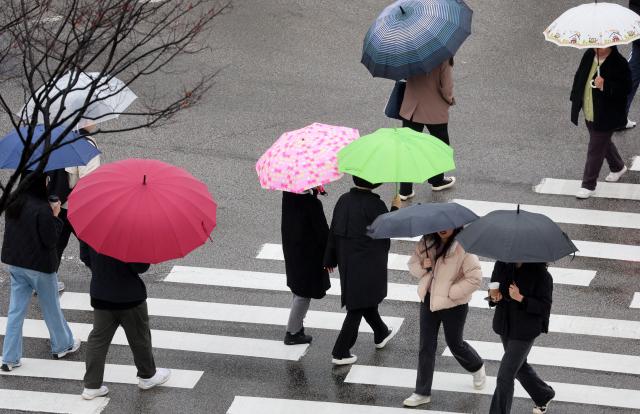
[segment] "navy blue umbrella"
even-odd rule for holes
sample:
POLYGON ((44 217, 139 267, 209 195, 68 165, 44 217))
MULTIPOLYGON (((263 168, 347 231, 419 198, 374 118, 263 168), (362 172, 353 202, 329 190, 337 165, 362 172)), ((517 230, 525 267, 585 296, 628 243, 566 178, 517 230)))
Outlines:
MULTIPOLYGON (((61 141, 62 146, 51 152, 44 171, 48 171, 75 166, 85 165, 100 152, 96 147, 87 140, 83 138, 78 139, 79 135, 75 132, 71 131, 61 141)), ((0 169, 14 169, 18 167, 24 148, 24 144, 16 130, 15 130, 10 133, 0 140, 0 169)), ((42 155, 44 148, 44 140, 35 149, 26 166, 30 169, 36 169, 37 163, 30 165, 42 155)), ((46 131, 43 125, 37 125, 34 130, 33 136, 30 142, 34 143, 38 141, 46 131)), ((50 143, 58 139, 67 127, 61 126, 51 130, 50 143)), ((28 127, 20 127, 20 133, 23 138, 27 137, 28 127)))
POLYGON ((374 77, 381 77, 395 80, 406 79, 412 76, 430 72, 446 60, 454 55, 464 41, 471 33, 472 10, 461 0, 399 0, 386 7, 370 28, 364 39, 362 62, 374 77))
POLYGON ((461 227, 477 219, 477 215, 467 208, 459 204, 453 203, 432 203, 415 205, 378 216, 368 228, 367 234, 373 238, 413 237, 461 227))
POLYGON ((496 210, 477 220, 465 228, 456 238, 467 252, 509 263, 524 263, 551 262, 576 252, 578 249, 565 233, 560 229, 558 225, 545 215, 523 211, 518 206, 518 210, 496 210))

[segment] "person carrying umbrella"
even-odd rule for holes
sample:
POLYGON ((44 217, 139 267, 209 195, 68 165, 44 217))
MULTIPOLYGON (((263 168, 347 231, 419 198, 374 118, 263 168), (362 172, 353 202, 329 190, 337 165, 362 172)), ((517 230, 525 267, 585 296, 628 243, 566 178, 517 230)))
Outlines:
POLYGON ((11 278, 11 293, 7 321, 6 333, 4 338, 1 370, 8 372, 21 366, 22 348, 22 326, 31 298, 32 292, 36 291, 38 300, 50 337, 51 352, 55 358, 61 358, 77 351, 80 347, 81 341, 74 337, 65 319, 60 307, 56 269, 58 264, 56 245, 63 223, 58 217, 60 210, 60 201, 49 203, 47 199, 46 186, 46 178, 44 174, 31 173, 22 176, 22 180, 29 180, 27 186, 8 206, 5 216, 5 229, 1 255, 2 262, 8 265, 11 278))
POLYGON ((396 332, 387 327, 379 315, 378 306, 387 295, 387 266, 390 243, 389 239, 378 240, 369 238, 366 233, 367 227, 380 215, 388 212, 384 202, 372 190, 379 186, 354 175, 353 179, 355 186, 349 192, 342 195, 335 206, 331 223, 324 261, 324 265, 331 273, 337 266, 340 274, 341 292, 341 305, 348 310, 332 352, 332 363, 336 365, 346 365, 355 363, 358 357, 349 352, 357 338, 359 325, 363 316, 374 332, 374 342, 377 349, 383 349, 396 332))

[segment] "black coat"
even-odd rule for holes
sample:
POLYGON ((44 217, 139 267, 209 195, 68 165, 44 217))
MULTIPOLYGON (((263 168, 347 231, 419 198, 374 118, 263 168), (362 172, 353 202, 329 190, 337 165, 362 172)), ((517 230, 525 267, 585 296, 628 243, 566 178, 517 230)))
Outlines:
POLYGON ((6 264, 29 269, 45 273, 55 273, 58 267, 57 242, 64 223, 54 216, 48 201, 24 194, 25 202, 17 219, 10 218, 5 215, 5 229, 1 255, 2 262, 6 264))
POLYGON ((523 264, 521 268, 516 269, 515 265, 497 261, 491 277, 491 282, 500 282, 500 289, 503 299, 496 304, 490 302, 490 306, 496 306, 493 322, 493 329, 498 335, 506 336, 510 339, 523 340, 532 340, 542 333, 547 333, 552 302, 553 280, 551 276, 544 266, 537 264, 523 264), (509 286, 513 280, 524 297, 523 302, 518 302, 510 298, 509 286))
POLYGON ((314 194, 296 194, 283 191, 281 233, 287 280, 287 285, 294 294, 302 297, 319 299, 325 296, 326 292, 330 287, 329 274, 323 267, 323 260, 329 229, 321 201, 314 194))
POLYGON ((122 309, 135 306, 147 299, 146 287, 139 274, 148 271, 150 264, 126 263, 111 257, 97 253, 93 248, 89 247, 90 265, 92 276, 90 287, 90 294, 92 301, 92 305, 97 308, 108 309, 122 309))
MULTIPOLYGON (((611 53, 600 66, 600 73, 605 82, 603 92, 596 88, 590 88, 592 94, 594 115, 593 128, 597 131, 612 131, 627 124, 627 115, 626 111, 627 97, 632 87, 630 70, 627 61, 614 46, 611 53)), ((587 79, 595 56, 594 49, 588 49, 584 54, 574 78, 570 99, 572 103, 571 114, 571 121, 577 126, 579 114, 582 108, 585 86, 592 79, 587 79)))
POLYGON ((372 239, 366 235, 366 228, 381 214, 388 212, 384 203, 377 194, 356 188, 352 188, 349 192, 342 195, 335 206, 332 220, 324 263, 328 267, 338 267, 340 272, 342 306, 346 306, 347 310, 366 308, 376 306, 387 296, 387 266, 390 243, 389 239, 372 239))

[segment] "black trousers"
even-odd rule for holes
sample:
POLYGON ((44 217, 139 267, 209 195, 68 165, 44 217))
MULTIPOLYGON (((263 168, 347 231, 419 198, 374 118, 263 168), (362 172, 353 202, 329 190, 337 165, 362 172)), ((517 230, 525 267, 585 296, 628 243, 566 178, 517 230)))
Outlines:
POLYGON ((541 406, 546 404, 549 400, 555 396, 555 391, 541 379, 527 362, 527 357, 535 340, 528 341, 509 339, 504 336, 500 336, 505 352, 501 361, 497 377, 496 388, 492 400, 489 414, 510 414, 514 391, 514 380, 517 379, 530 396, 536 405, 541 406))
POLYGON ((374 342, 379 343, 389 334, 389 330, 387 326, 382 320, 379 314, 377 306, 368 308, 348 310, 344 322, 333 349, 332 354, 334 358, 346 358, 351 356, 350 351, 357 339, 359 326, 363 316, 373 330, 374 334, 374 342))
POLYGON ((98 389, 102 385, 106 358, 110 344, 118 327, 122 326, 126 335, 138 371, 137 376, 141 378, 152 378, 155 374, 156 368, 152 350, 152 346, 147 305, 144 301, 143 303, 133 308, 122 310, 116 310, 94 309, 94 321, 93 328, 88 338, 86 356, 86 372, 84 378, 84 387, 91 389, 98 389))
POLYGON ((595 190, 598 177, 604 161, 606 159, 611 172, 620 172, 624 167, 624 162, 612 140, 613 131, 595 131, 592 126, 592 122, 586 122, 590 137, 584 170, 582 183, 582 187, 591 190, 595 190))
MULTIPOLYGON (((422 124, 411 121, 403 120, 402 126, 410 128, 418 132, 423 132, 425 125, 429 132, 429 133, 442 141, 449 146, 448 124, 422 124)), ((400 194, 405 195, 409 195, 413 189, 412 183, 400 183, 400 194)), ((427 181, 433 186, 439 186, 444 180, 444 174, 438 174, 427 181)))
POLYGON ((453 308, 445 309, 432 312, 429 307, 430 297, 428 293, 420 307, 420 331, 419 358, 415 393, 422 395, 431 395, 431 391, 435 364, 439 327, 443 325, 445 340, 455 358, 463 368, 470 372, 477 372, 483 365, 483 360, 469 344, 463 340, 463 334, 468 308, 467 304, 457 306, 453 308))

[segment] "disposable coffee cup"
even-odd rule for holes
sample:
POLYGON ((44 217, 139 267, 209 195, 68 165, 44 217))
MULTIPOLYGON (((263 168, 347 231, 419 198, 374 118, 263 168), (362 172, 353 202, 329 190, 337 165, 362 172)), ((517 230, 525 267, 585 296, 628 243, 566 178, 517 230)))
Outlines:
POLYGON ((490 282, 489 285, 489 289, 492 290, 498 290, 500 285, 500 283, 498 282, 490 282))

